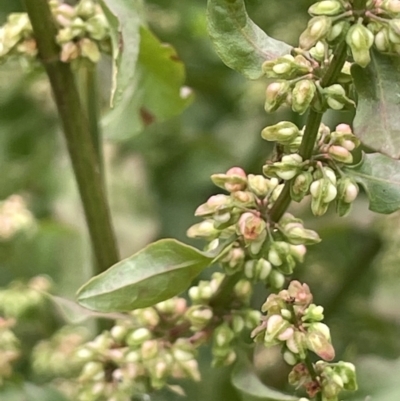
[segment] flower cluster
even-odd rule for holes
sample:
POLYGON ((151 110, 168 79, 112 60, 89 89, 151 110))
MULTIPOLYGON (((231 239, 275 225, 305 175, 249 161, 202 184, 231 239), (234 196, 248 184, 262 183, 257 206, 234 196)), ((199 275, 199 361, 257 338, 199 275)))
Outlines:
POLYGON ((28 209, 24 200, 20 195, 13 195, 0 202, 0 241, 3 241, 11 239, 20 232, 26 232, 35 228, 35 220, 33 215, 28 209))
POLYGON ((261 135, 265 140, 279 142, 285 154, 279 162, 269 162, 262 168, 265 175, 272 178, 276 177, 285 180, 291 180, 291 198, 299 203, 306 195, 311 194, 312 199, 311 208, 314 215, 319 216, 325 214, 331 202, 336 200, 336 208, 339 215, 344 216, 349 212, 352 202, 356 199, 359 190, 356 182, 341 171, 340 166, 353 163, 353 156, 351 152, 359 146, 360 142, 354 135, 347 124, 339 124, 332 133, 327 126, 321 124, 319 130, 312 157, 304 162, 298 152, 304 133, 304 129, 300 131, 294 123, 284 121, 265 128, 261 135))
POLYGON ((335 353, 331 340, 329 327, 323 323, 323 308, 312 303, 313 298, 308 286, 297 281, 292 281, 287 290, 283 290, 276 294, 271 294, 262 307, 262 311, 267 314, 262 319, 262 323, 254 330, 252 334, 256 341, 263 342, 266 347, 281 345, 284 359, 290 365, 294 366, 289 376, 289 382, 298 387, 304 387, 310 397, 314 397, 318 392, 322 392, 324 401, 337 401, 339 392, 343 390, 356 390, 355 368, 352 364, 343 362, 333 363, 325 362, 334 360, 335 353), (322 360, 314 364, 310 361, 309 356, 310 351, 318 355, 322 360))
POLYGON ((197 208, 195 214, 204 218, 203 222, 194 225, 187 231, 188 237, 203 238, 210 241, 207 249, 213 249, 225 241, 230 242, 220 260, 226 273, 231 274, 241 271, 249 280, 265 282, 273 288, 280 289, 284 283, 284 276, 292 273, 297 261, 302 263, 306 250, 305 245, 311 245, 319 242, 320 238, 315 232, 304 228, 302 221, 287 213, 279 224, 270 220, 269 212, 284 186, 280 182, 281 176, 277 175, 269 178, 259 175, 246 175, 242 169, 235 167, 230 169, 224 174, 216 174, 211 177, 215 184, 228 191, 229 195, 220 194, 212 196, 208 201, 197 208))
POLYGON ((20 343, 11 329, 15 322, 13 319, 8 319, 0 318, 0 386, 3 382, 3 381, 11 376, 13 372, 13 362, 19 358, 20 354, 20 343))
MULTIPOLYGON (((70 62, 74 60, 82 59, 89 60, 94 63, 99 61, 102 52, 111 53, 111 48, 108 23, 104 15, 100 6, 96 4, 91 0, 82 0, 75 6, 61 3, 57 0, 52 0, 50 3, 55 22, 58 28, 57 41, 61 48, 60 60, 64 62, 70 62)), ((12 56, 25 57, 29 59, 36 57, 37 53, 37 48, 30 21, 26 13, 14 13, 9 15, 6 24, 0 28, 0 61, 5 60, 12 56)))

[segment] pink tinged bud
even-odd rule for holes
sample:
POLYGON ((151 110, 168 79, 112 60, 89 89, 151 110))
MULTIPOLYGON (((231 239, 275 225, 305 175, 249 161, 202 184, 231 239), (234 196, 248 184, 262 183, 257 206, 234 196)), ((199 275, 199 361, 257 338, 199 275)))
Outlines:
POLYGON ((309 80, 304 80, 297 82, 292 92, 292 109, 296 112, 300 114, 300 115, 305 113, 310 105, 314 97, 316 91, 316 87, 313 81, 309 80))
POLYGON ((350 126, 350 125, 342 123, 343 124, 339 124, 336 128, 335 131, 340 133, 347 134, 352 134, 352 130, 350 126))
POLYGON ((346 186, 346 187, 343 198, 344 202, 349 203, 353 202, 356 198, 358 194, 358 188, 355 184, 351 183, 346 186))
POLYGON ((251 241, 255 241, 265 234, 266 223, 263 219, 256 215, 249 212, 247 212, 242 214, 239 220, 237 225, 239 233, 243 236, 245 240, 251 241))
POLYGON ((398 0, 390 0, 390 1, 385 2, 382 8, 388 11, 397 14, 395 13, 400 13, 400 1, 398 0))
POLYGON ((238 167, 231 167, 226 173, 227 176, 236 176, 246 178, 247 176, 245 172, 242 168, 238 167))
POLYGON ((277 336, 278 340, 282 341, 286 341, 293 336, 294 331, 292 327, 289 327, 286 329, 277 336))
POLYGON ((268 113, 272 112, 278 109, 281 104, 286 100, 290 86, 289 82, 285 81, 280 82, 274 82, 269 85, 266 90, 266 94, 265 109, 268 113))
POLYGON ((305 255, 307 251, 307 248, 303 245, 290 245, 290 253, 298 262, 302 263, 304 260, 305 255))
POLYGON ((341 146, 333 145, 331 145, 328 150, 329 155, 335 160, 336 160, 343 163, 349 164, 353 162, 353 157, 351 153, 345 148, 341 146))
POLYGON ((315 353, 324 360, 329 361, 333 360, 335 356, 335 352, 333 347, 329 340, 325 336, 321 331, 312 331, 314 332, 309 332, 306 336, 307 348, 315 353))

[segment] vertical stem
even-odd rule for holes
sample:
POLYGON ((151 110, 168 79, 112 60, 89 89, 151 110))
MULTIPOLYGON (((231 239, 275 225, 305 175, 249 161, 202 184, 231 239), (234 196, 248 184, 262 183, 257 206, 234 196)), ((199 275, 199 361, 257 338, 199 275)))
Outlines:
POLYGON ((23 0, 31 21, 41 60, 45 68, 50 81, 58 111, 62 124, 67 145, 82 201, 94 253, 97 264, 97 272, 100 273, 118 261, 119 257, 113 230, 109 208, 99 166, 99 159, 93 144, 89 122, 80 100, 74 77, 69 65, 60 61, 59 56, 60 50, 55 40, 57 29, 47 0, 23 0))

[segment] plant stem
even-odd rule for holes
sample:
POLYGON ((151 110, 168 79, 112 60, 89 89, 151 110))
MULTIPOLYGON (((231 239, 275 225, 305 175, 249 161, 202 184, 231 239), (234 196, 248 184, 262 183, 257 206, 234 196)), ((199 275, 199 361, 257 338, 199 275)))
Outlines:
MULTIPOLYGON (((300 146, 299 153, 303 160, 308 160, 312 155, 316 138, 318 133, 319 127, 322 119, 323 113, 312 109, 310 109, 306 122, 306 126, 302 141, 300 146)), ((331 63, 321 80, 321 87, 331 86, 336 80, 341 71, 346 60, 347 52, 347 45, 343 40, 337 48, 331 63)), ((280 195, 271 210, 270 215, 271 221, 278 222, 290 204, 291 200, 290 195, 290 181, 287 181, 280 195)))
POLYGON ((55 40, 57 29, 47 0, 24 0, 25 6, 31 21, 39 52, 39 55, 48 75, 63 128, 71 160, 78 186, 92 243, 93 250, 97 264, 96 269, 99 274, 118 261, 119 257, 111 221, 108 204, 99 166, 99 160, 94 147, 88 119, 82 107, 74 76, 69 65, 60 61, 59 56, 60 50, 55 40))

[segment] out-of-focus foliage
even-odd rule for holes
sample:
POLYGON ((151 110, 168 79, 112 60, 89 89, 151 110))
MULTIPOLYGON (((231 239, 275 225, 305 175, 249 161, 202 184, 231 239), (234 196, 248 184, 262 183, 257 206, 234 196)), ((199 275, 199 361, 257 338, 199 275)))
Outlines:
MULTIPOLYGON (((261 129, 284 118, 302 124, 289 110, 267 115, 263 109, 266 81, 247 81, 239 74, 223 65, 213 50, 206 31, 205 0, 147 0, 146 10, 149 26, 160 40, 173 45, 186 68, 187 80, 185 84, 193 90, 195 99, 182 115, 164 122, 150 125, 142 132, 116 140, 106 138, 105 149, 107 181, 121 253, 125 258, 157 238, 172 237, 189 242, 185 236, 186 229, 195 222, 194 209, 216 191, 208 177, 213 173, 222 172, 235 165, 243 167, 248 173, 258 173, 271 148, 260 136, 261 129)), ((72 297, 77 288, 91 276, 91 259, 81 206, 46 78, 40 69, 33 70, 12 62, 0 66, 0 202, 16 194, 21 196, 35 219, 34 230, 15 233, 12 237, 0 238, 0 285, 5 286, 15 280, 26 280, 41 273, 52 277, 56 293, 72 297)), ((372 215, 361 196, 351 215, 339 222, 328 214, 317 222, 304 211, 302 218, 310 225, 317 225, 323 241, 310 251, 302 268, 297 271, 297 278, 307 281, 315 293, 317 304, 326 305, 326 318, 330 323, 338 357, 354 360, 360 369, 360 390, 355 399, 363 400, 369 394, 382 401, 397 400, 400 348, 400 316, 398 307, 400 290, 399 214, 383 217, 372 215)), ((270 35, 293 45, 306 24, 308 0, 248 0, 248 14, 270 35)), ((205 349, 200 359, 205 385, 183 383, 188 399, 195 401, 240 400, 231 384, 228 369, 209 370, 210 352, 205 349)), ((0 393, 0 398, 12 401, 29 400, 65 400, 42 384, 47 379, 33 374, 32 366, 25 360, 17 364, 16 370, 35 383, 11 384, 0 393)), ((256 365, 261 378, 270 385, 283 389, 287 372, 279 365, 273 350, 257 355, 256 365)), ((49 336, 61 323, 55 316, 44 327, 29 326, 28 322, 17 332, 24 347, 49 336)), ((109 67, 107 60, 100 69, 99 77, 104 97, 104 110, 108 103, 109 67)), ((4 22, 7 13, 22 10, 17 2, 0 2, 0 20, 4 22)), ((254 298, 255 305, 260 306, 265 299, 265 290, 259 287, 254 298)), ((171 391, 153 398, 171 401, 181 399, 171 391)), ((332 126, 338 121, 328 115, 327 124, 332 126)), ((308 209, 296 203, 297 214, 308 209)))

